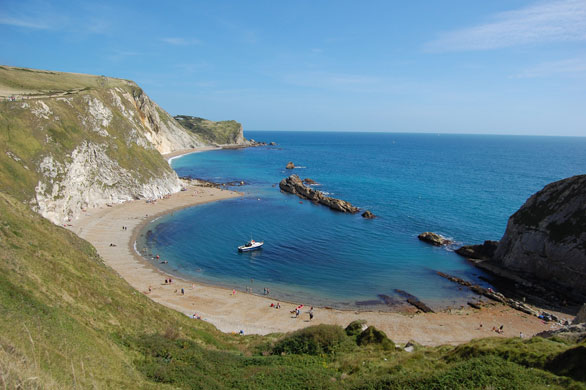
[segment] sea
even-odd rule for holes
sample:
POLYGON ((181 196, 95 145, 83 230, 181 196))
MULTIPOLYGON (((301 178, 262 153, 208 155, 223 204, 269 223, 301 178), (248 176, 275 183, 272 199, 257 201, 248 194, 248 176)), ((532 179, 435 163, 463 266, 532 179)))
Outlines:
POLYGON ((388 300, 404 301, 403 291, 415 296, 436 310, 457 307, 474 298, 473 293, 439 276, 438 271, 455 275, 483 286, 490 286, 490 277, 453 251, 461 245, 501 239, 508 219, 530 196, 551 182, 586 172, 586 137, 564 137, 340 132, 262 132, 247 131, 245 137, 278 145, 189 154, 172 160, 172 166, 180 177, 198 178, 216 182, 244 182, 243 186, 227 187, 245 193, 242 197, 187 208, 159 218, 146 226, 137 241, 137 247, 147 259, 167 273, 195 281, 262 295, 267 293, 276 300, 352 310, 396 310, 385 304, 388 300), (374 213, 376 218, 368 221, 357 214, 344 214, 280 191, 278 182, 291 174, 317 181, 316 189, 374 213), (427 231, 436 232, 454 241, 454 246, 435 247, 418 240, 417 235, 427 231), (265 242, 262 250, 240 254, 236 247, 251 239, 265 242), (295 170, 284 169, 290 160, 295 164, 295 170), (167 263, 162 265, 153 258, 157 255, 167 263))

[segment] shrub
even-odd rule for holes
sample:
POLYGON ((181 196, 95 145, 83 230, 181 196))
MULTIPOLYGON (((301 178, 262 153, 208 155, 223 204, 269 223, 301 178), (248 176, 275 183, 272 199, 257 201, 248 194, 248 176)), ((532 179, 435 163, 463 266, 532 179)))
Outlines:
POLYGON ((373 326, 369 326, 369 327, 358 335, 356 340, 358 345, 362 346, 371 345, 379 345, 386 349, 394 349, 394 343, 388 338, 384 332, 377 329, 373 326))
POLYGON ((352 322, 345 328, 346 335, 351 336, 355 336, 359 335, 362 331, 363 327, 366 323, 366 321, 364 320, 356 320, 352 322))
POLYGON ((273 354, 289 353, 292 354, 305 354, 316 355, 324 353, 328 354, 334 352, 337 347, 346 339, 346 334, 340 326, 320 324, 322 325, 313 326, 294 332, 276 343, 273 349, 273 354))

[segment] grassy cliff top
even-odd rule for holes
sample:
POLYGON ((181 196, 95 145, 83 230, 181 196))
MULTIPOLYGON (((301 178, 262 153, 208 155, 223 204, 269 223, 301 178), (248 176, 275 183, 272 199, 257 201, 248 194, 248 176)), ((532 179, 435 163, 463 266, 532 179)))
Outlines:
POLYGON ((197 134, 212 143, 219 144, 232 144, 244 141, 243 140, 242 129, 242 125, 238 122, 234 120, 214 122, 203 118, 184 115, 178 115, 173 118, 187 130, 197 134))
POLYGON ((32 96, 45 95, 49 95, 67 92, 74 93, 78 91, 101 87, 112 87, 134 85, 134 83, 126 80, 102 76, 74 73, 69 73, 4 66, 0 66, 0 97, 6 97, 14 95, 28 95, 32 96))

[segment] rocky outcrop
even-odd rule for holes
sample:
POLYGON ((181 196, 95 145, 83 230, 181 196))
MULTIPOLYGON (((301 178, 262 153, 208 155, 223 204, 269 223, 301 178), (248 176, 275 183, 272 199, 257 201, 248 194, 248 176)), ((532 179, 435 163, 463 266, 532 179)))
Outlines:
POLYGON ((366 219, 373 219, 377 217, 371 212, 372 211, 367 210, 361 214, 362 217, 366 219))
POLYGON ((473 245, 463 246, 454 251, 461 256, 472 259, 489 260, 493 257, 495 252, 498 245, 498 241, 494 241, 487 240, 483 244, 477 245, 473 245))
MULTIPOLYGON (((188 132, 154 102, 133 82, 121 79, 3 67, 5 79, 22 80, 21 94, 14 99, 3 103, 0 113, 0 133, 8 135, 0 145, 0 163, 3 173, 0 177, 0 189, 27 203, 35 210, 55 223, 64 223, 76 218, 84 209, 141 198, 154 199, 180 190, 182 183, 161 154, 205 145, 198 135, 188 132), (52 84, 51 91, 35 90, 34 77, 42 77, 44 84, 52 84)), ((0 78, 0 90, 11 87, 0 78)))
POLYGON ((572 320, 572 324, 581 324, 586 323, 586 303, 582 305, 582 306, 576 315, 573 321, 572 320))
POLYGON ((568 292, 574 295, 586 295, 586 175, 580 175, 549 184, 531 197, 527 201, 517 212, 510 217, 506 230, 493 256, 493 263, 511 270, 521 272, 555 285, 560 285, 568 292))
POLYGON ((359 209, 348 202, 338 199, 326 196, 321 192, 304 185, 301 179, 296 175, 292 175, 286 178, 285 178, 279 183, 279 187, 282 191, 290 193, 311 201, 325 205, 334 210, 349 213, 355 213, 359 211, 359 209))
POLYGON ((305 178, 304 180, 303 178, 303 183, 309 185, 317 185, 318 183, 314 180, 310 178, 305 178))
POLYGON ((294 163, 290 161, 290 162, 287 163, 286 168, 287 169, 294 169, 295 167, 294 163))
POLYGON ((435 246, 443 246, 452 244, 453 242, 440 235, 436 233, 430 232, 425 232, 418 235, 418 239, 424 242, 431 244, 435 246))

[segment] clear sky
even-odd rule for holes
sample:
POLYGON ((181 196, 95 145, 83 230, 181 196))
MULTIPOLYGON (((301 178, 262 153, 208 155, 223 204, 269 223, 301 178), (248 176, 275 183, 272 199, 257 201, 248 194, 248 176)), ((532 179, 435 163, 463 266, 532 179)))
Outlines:
POLYGON ((15 66, 95 74, 132 79, 169 113, 202 116, 213 120, 236 119, 248 130, 318 130, 517 134, 586 136, 586 0, 396 1, 155 1, 58 1, 0 0, 0 63, 15 66))

